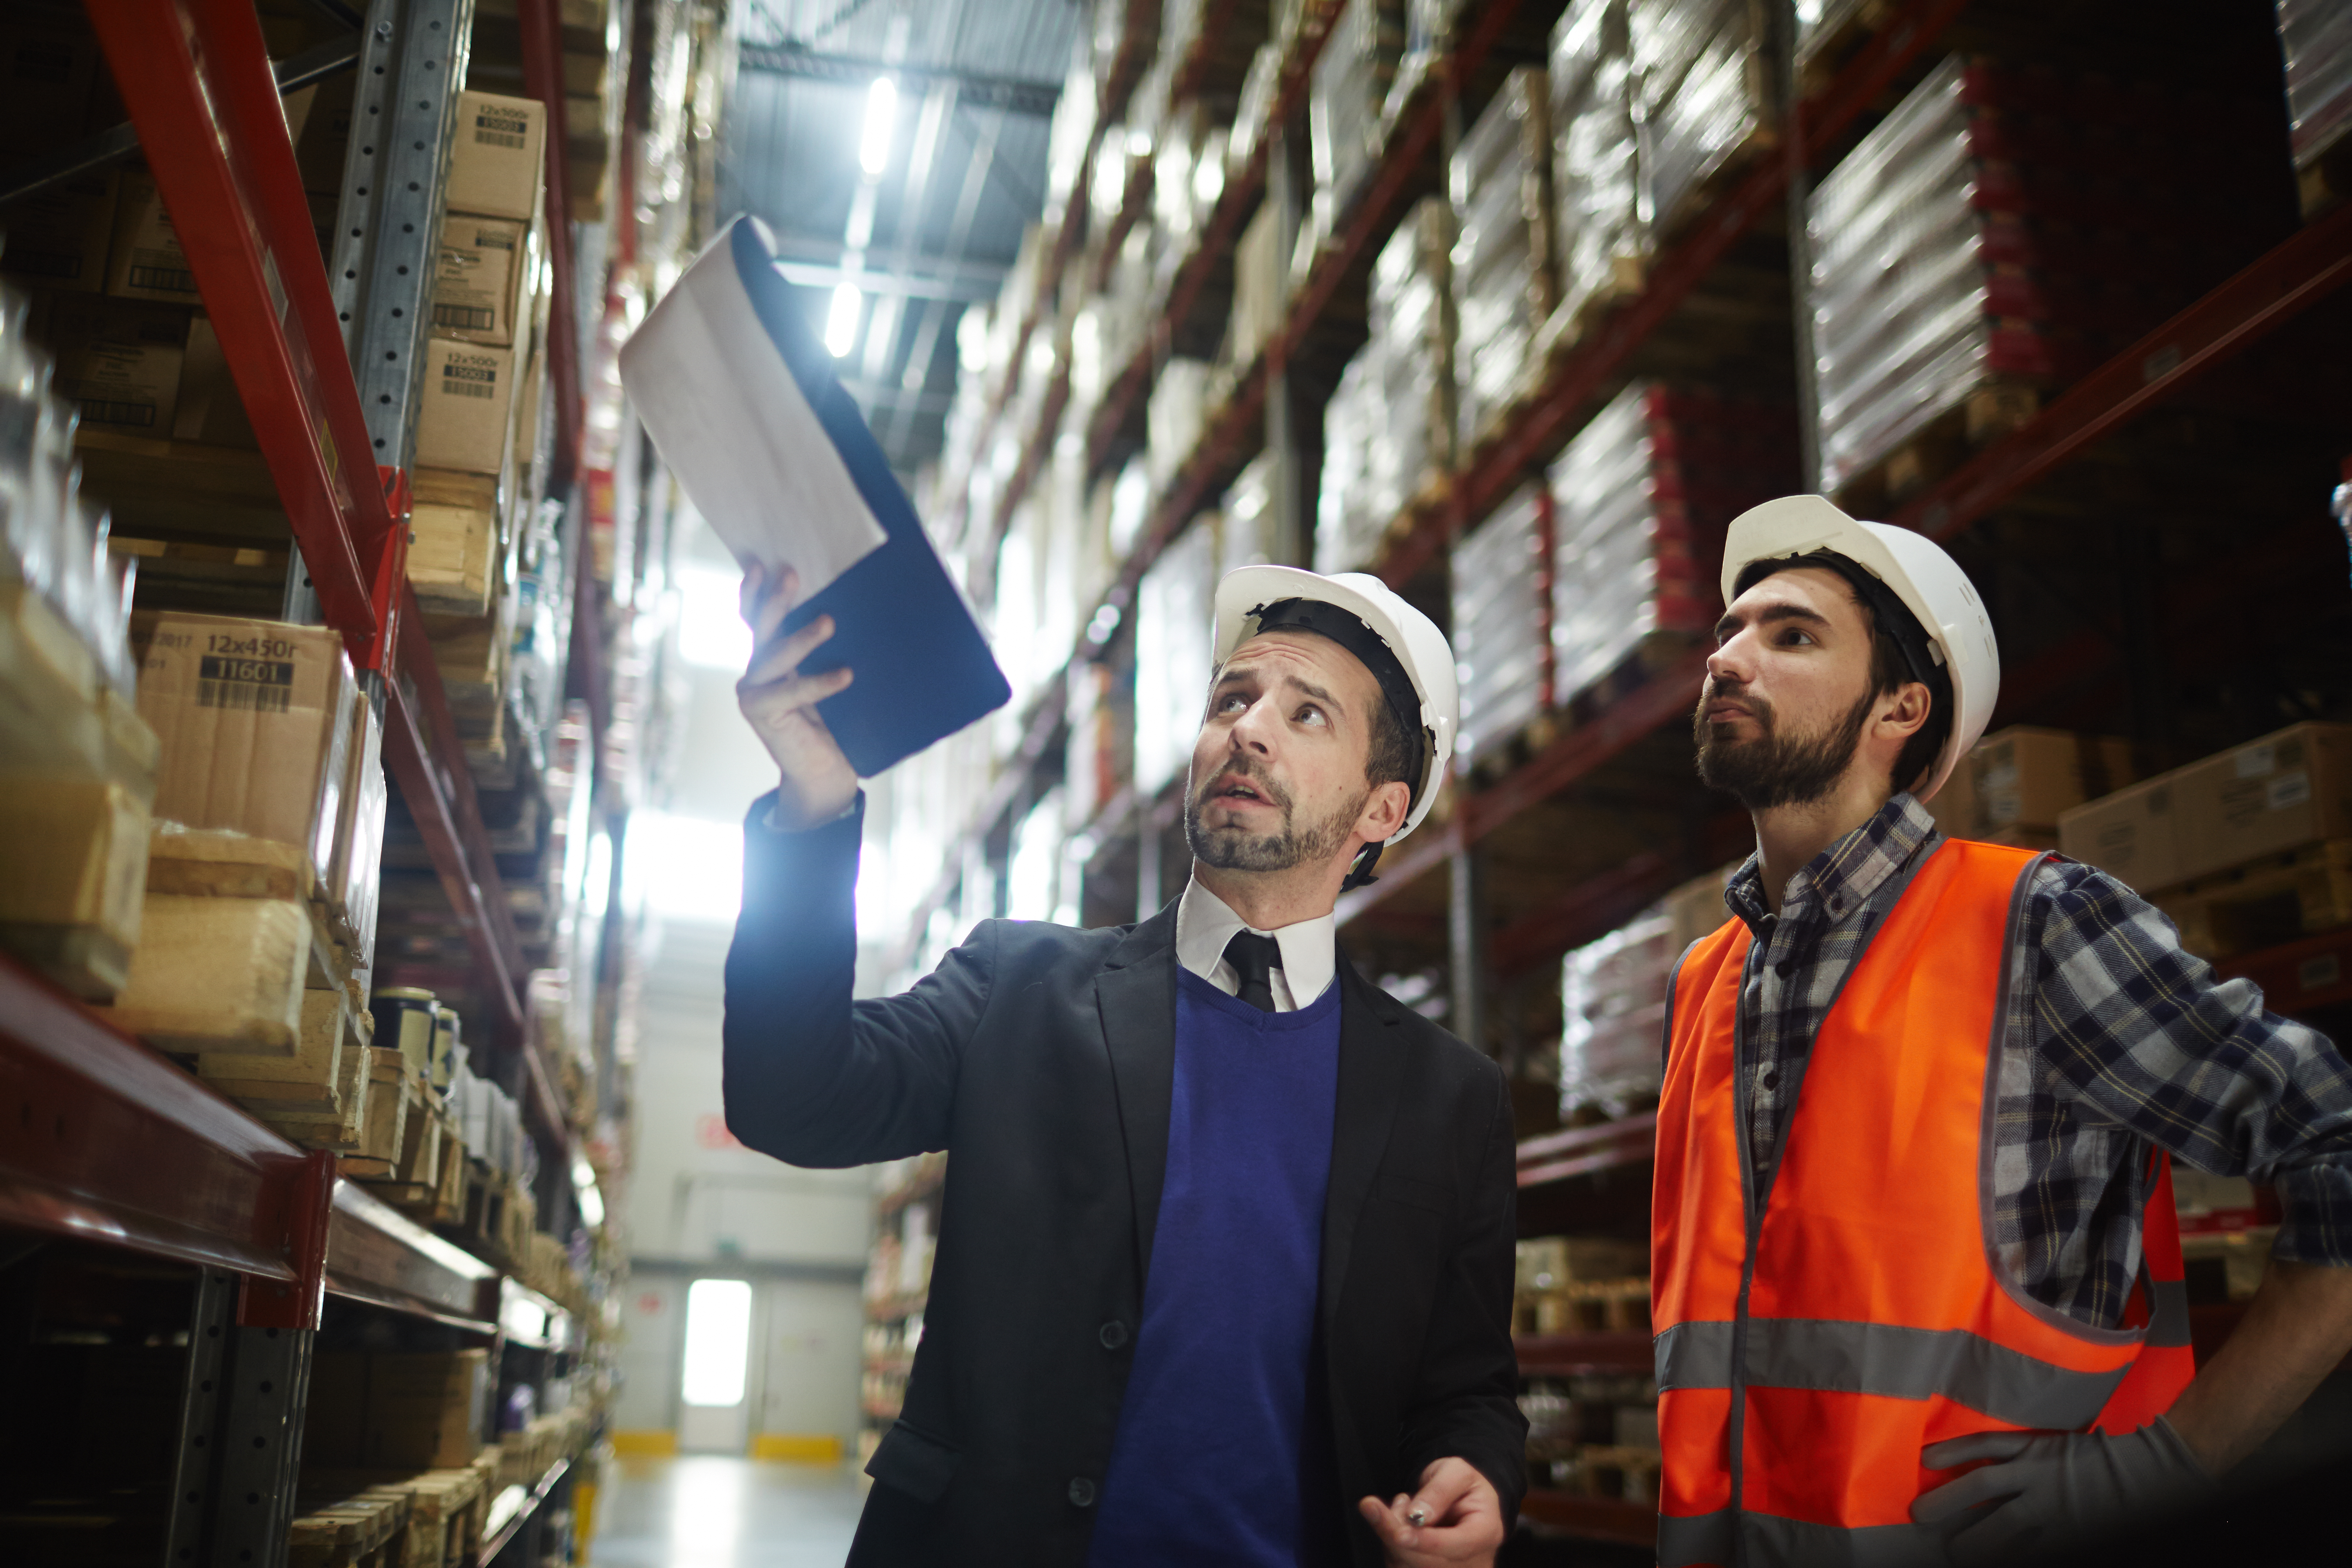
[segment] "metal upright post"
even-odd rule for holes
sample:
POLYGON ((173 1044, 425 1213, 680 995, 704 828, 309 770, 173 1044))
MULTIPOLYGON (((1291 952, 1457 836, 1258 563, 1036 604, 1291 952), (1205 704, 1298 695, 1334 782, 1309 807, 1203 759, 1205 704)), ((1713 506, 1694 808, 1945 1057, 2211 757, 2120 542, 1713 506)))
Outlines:
POLYGON ((1288 374, 1287 284, 1300 226, 1301 204, 1293 163, 1294 146, 1285 126, 1270 126, 1265 200, 1275 208, 1276 262, 1286 324, 1269 343, 1265 397, 1265 442, 1271 467, 1270 496, 1274 518, 1272 554, 1278 564, 1311 565, 1313 551, 1305 500, 1303 465, 1298 449, 1291 380, 1288 374))
POLYGON ((237 1319, 242 1277, 227 1271, 206 1268, 197 1277, 166 1537, 166 1563, 236 1565, 285 1562, 294 1512, 305 1404, 316 1334, 313 1329, 241 1326, 237 1319))
POLYGON ((1811 186, 1798 58, 1800 29, 1795 0, 1780 0, 1772 12, 1780 91, 1783 110, 1785 155, 1787 162, 1786 203, 1798 426, 1802 483, 1810 489, 1821 484, 1818 372, 1811 303, 1811 258, 1808 216, 1811 186))
POLYGON ((1454 1034, 1483 1053, 1488 1051, 1486 1016, 1489 938, 1483 874, 1483 856, 1475 846, 1458 842, 1449 855, 1448 946, 1451 982, 1449 1024, 1454 1034))

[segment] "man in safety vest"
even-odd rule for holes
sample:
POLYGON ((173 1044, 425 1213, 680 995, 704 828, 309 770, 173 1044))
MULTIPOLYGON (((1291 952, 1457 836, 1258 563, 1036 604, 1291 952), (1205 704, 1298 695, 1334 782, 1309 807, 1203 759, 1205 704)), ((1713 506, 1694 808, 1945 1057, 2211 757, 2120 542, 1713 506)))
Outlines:
POLYGON ((1726 611, 1694 725, 1701 776, 1749 808, 1759 847, 1726 891, 1733 920, 1683 954, 1671 979, 1653 1220, 1663 1565, 2009 1561, 2202 1493, 2289 1415, 2352 1347, 2352 1072, 2327 1038, 2268 1013, 2250 982, 2218 983, 2162 916, 2111 877, 2053 856, 1941 837, 1922 805, 1979 740, 1996 702, 1999 658, 1988 615, 1958 566, 1923 535, 1853 520, 1811 495, 1757 507, 1730 525, 1723 576, 1726 611), (2168 1159, 2276 1184, 2284 1215, 2263 1288, 2230 1343, 2200 1373, 2191 1362, 2168 1159))

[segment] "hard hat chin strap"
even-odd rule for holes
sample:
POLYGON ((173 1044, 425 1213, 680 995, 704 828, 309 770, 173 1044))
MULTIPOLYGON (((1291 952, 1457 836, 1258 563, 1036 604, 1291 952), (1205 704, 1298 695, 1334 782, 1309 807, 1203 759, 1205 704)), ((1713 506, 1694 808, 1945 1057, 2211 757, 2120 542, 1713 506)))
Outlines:
POLYGON ((1339 890, 1344 893, 1356 888, 1370 885, 1379 880, 1372 870, 1385 847, 1380 843, 1365 844, 1339 890))

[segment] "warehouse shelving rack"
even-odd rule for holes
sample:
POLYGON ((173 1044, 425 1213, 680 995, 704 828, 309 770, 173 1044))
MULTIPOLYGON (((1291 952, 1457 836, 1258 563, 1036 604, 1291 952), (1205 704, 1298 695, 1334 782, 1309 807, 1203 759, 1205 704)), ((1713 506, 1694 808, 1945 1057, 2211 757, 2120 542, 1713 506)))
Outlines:
MULTIPOLYGON (((366 310, 353 335, 372 371, 415 362, 424 336, 440 184, 471 19, 472 0, 373 0, 353 51, 359 70, 399 81, 406 147, 354 148, 339 218, 338 289, 320 262, 279 97, 306 74, 274 75, 252 0, 89 0, 89 13, 136 132, 101 155, 142 150, 168 205, 293 531, 310 605, 335 629, 383 710, 386 767, 418 826, 493 1007, 491 1037, 525 1064, 525 1117, 556 1152, 568 1189, 574 1151, 543 1065, 527 1043, 521 952, 447 702, 405 574, 410 373, 356 379, 341 322, 366 310)), ((197 1268, 196 1345, 214 1329, 212 1360, 191 1357, 170 1539, 220 1562, 284 1560, 311 1343, 328 1294, 507 1345, 564 1352, 576 1348, 582 1326, 565 1310, 336 1177, 334 1157, 289 1143, 231 1101, 11 959, 0 956, 0 1068, 13 1134, 0 1145, 0 1225, 197 1268)), ((582 410, 567 222, 549 225, 556 277, 551 362, 558 395, 559 483, 579 449, 582 410)), ((567 211, 557 0, 520 0, 527 78, 550 106, 548 185, 551 211, 567 211)), ((583 548, 577 678, 602 683, 600 590, 583 548)), ((562 1479, 561 1465, 511 1502, 493 1545, 519 1531, 562 1479)))
MULTIPOLYGON (((1450 543, 1485 519, 1573 437, 1739 240, 1801 191, 1811 168, 1969 12, 1969 0, 1898 0, 1833 70, 1792 91, 1773 146, 1689 219, 1651 266, 1643 287, 1549 367, 1477 454, 1395 519, 1373 571, 1402 590, 1442 565, 1450 543)), ((1482 843, 1688 715, 1704 675, 1705 652, 1692 649, 1559 719, 1563 726, 1516 766, 1475 786, 1465 777, 1431 823, 1386 858, 1380 880, 1341 899, 1341 924, 1429 900, 1419 887, 1444 871, 1450 945, 1474 1002, 1480 977, 1524 973, 1612 929, 1685 879, 1745 847, 1745 817, 1730 812, 1701 826, 1683 853, 1640 852, 1562 889, 1554 901, 1489 930, 1475 899, 1482 843)), ((2352 205, 2311 221, 1891 513, 1886 520, 1947 541, 2352 281, 2352 205)), ((1519 0, 1473 0, 1457 14, 1455 42, 1393 125, 1366 193, 1289 300, 1275 337, 1210 411, 1202 440, 1155 500, 1142 536, 1089 618, 1072 661, 1099 657, 1144 572, 1271 437, 1267 390, 1330 312, 1340 286, 1389 236, 1459 93, 1520 12, 1519 0)), ((1131 362, 1113 376, 1086 430, 1088 478, 1107 466, 1234 239, 1269 191, 1268 161, 1283 126, 1297 114, 1329 15, 1305 23, 1285 56, 1275 110, 1246 168, 1230 179, 1131 362)), ((1528 1138, 1517 1163, 1523 1217, 1538 1233, 1598 1177, 1622 1205, 1633 1184, 1645 1199, 1654 1119, 1645 1114, 1528 1138)), ((1021 720, 1021 742, 914 921, 899 964, 910 963, 929 913, 954 900, 971 849, 1003 850, 1016 816, 1042 792, 1062 730, 1062 683, 1049 680, 1021 720)), ((2352 931, 2335 931, 2219 966, 2258 981, 2276 1007, 2294 1014, 2352 1002, 2352 931)), ((1643 1373, 1650 1363, 1646 1336, 1580 1333, 1522 1341, 1521 1363, 1529 1375, 1643 1373)), ((1171 789, 1149 797, 1128 788, 1075 834, 1098 867, 1115 847, 1135 840, 1148 868, 1180 810, 1171 789)), ((1651 1544, 1655 1526, 1647 1508, 1538 1492, 1527 1504, 1531 1519, 1593 1539, 1651 1544)), ((2097 657, 2087 634, 2007 673, 2010 709, 2026 706, 2097 657)), ((1052 443, 1066 403, 1066 369, 997 508, 989 542, 1000 536, 1052 443)), ((1139 872, 1139 907, 1165 892, 1148 870, 1139 872)), ((1068 254, 1077 204, 1056 248, 1068 254)), ((2226 1334, 2224 1311, 2202 1332, 2226 1334)))

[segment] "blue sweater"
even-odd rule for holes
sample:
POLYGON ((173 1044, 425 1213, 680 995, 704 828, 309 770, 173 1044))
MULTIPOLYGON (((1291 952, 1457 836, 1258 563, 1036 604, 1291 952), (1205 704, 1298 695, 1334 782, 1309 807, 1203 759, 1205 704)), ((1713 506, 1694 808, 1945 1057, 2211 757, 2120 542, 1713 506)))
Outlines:
POLYGON ((1333 1135, 1342 987, 1335 983, 1303 1010, 1267 1015, 1180 968, 1168 1159, 1131 1373, 1125 1393, 1088 1559, 1095 1568, 1291 1568, 1313 1557, 1331 1521, 1305 1512, 1337 1509, 1316 1330, 1322 1223, 1333 1135))

